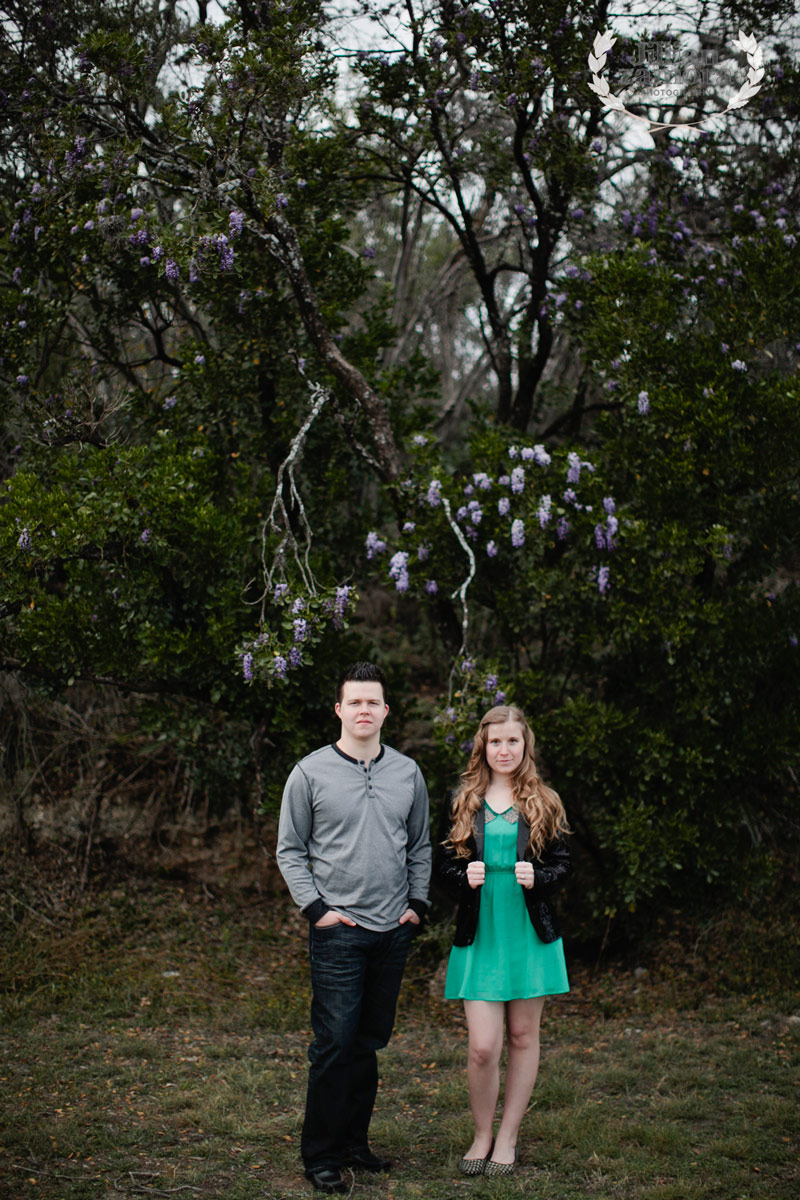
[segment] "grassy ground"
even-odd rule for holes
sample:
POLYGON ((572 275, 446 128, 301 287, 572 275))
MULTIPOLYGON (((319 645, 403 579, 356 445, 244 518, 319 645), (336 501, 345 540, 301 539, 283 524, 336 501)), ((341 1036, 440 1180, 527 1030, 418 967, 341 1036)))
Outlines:
MULTIPOLYGON (((92 1200, 96 1197, 195 1196, 242 1200, 309 1196, 296 1153, 306 1074, 308 990, 301 919, 277 901, 217 899, 208 892, 130 882, 85 898, 70 911, 15 884, 0 888, 4 916, 0 979, 3 1001, 0 1049, 0 1197, 4 1200, 92 1200)), ((666 970, 593 972, 572 964, 573 991, 546 1008, 541 1072, 521 1141, 523 1164, 511 1181, 462 1178, 455 1167, 470 1139, 464 1071, 465 1032, 458 1006, 445 1003, 429 939, 409 967, 395 1037, 382 1058, 383 1080, 373 1124, 373 1142, 398 1162, 390 1176, 350 1180, 364 1200, 528 1196, 562 1200, 751 1200, 793 1200, 800 1192, 800 1124, 796 1097, 800 1020, 791 997, 719 996, 709 984, 666 970)))

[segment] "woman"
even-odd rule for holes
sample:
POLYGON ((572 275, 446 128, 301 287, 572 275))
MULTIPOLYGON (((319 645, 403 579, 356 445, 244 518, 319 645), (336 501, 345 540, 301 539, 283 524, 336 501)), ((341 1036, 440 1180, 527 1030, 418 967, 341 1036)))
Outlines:
POLYGON ((559 796, 540 781, 534 759, 534 736, 522 712, 516 707, 496 706, 482 718, 461 786, 450 802, 450 831, 439 859, 439 878, 459 901, 454 942, 448 965, 444 997, 463 999, 468 1029, 468 1086, 475 1131, 473 1142, 458 1165, 464 1174, 511 1175, 515 1169, 517 1136, 537 1075, 539 1059, 539 1028, 545 996, 569 991, 562 943, 549 900, 570 873, 566 815, 559 796), (506 1022, 508 1050, 502 1118, 495 1138, 492 1133, 499 1088, 499 1066, 506 1022))

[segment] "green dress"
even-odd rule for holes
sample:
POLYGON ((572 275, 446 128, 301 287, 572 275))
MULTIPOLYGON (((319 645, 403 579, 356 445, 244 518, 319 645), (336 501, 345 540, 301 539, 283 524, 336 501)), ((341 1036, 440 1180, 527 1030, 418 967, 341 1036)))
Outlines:
POLYGON ((471 946, 451 948, 445 986, 445 998, 498 1001, 552 995, 569 991, 562 939, 549 943, 542 942, 530 921, 522 889, 515 876, 518 812, 512 807, 499 815, 485 805, 485 829, 484 860, 486 868, 485 882, 482 886, 479 917, 475 940, 471 946))

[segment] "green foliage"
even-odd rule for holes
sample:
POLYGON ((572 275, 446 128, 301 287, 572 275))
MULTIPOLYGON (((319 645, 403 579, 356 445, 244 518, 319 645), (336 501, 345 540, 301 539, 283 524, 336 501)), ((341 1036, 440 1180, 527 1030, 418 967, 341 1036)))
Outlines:
MULTIPOLYGON (((412 750, 428 760, 436 783, 456 777, 481 711, 502 692, 530 714, 547 772, 570 812, 582 887, 570 900, 586 924, 761 885, 796 808, 799 602, 797 582, 800 296, 795 265, 800 188, 793 144, 797 68, 789 44, 775 41, 775 67, 745 114, 711 131, 661 133, 633 150, 603 117, 587 89, 586 52, 605 10, 596 3, 404 8, 405 50, 360 54, 351 105, 338 103, 336 34, 318 4, 228 6, 222 24, 131 0, 67 2, 34 24, 13 4, 0 36, 5 98, 0 113, 1 385, 0 648, 3 670, 59 700, 77 680, 123 690, 152 742, 166 745, 215 805, 233 797, 276 805, 290 763, 331 734, 332 685, 343 659, 372 655, 390 667, 412 750)), ((20 719, 14 742, 34 762, 20 719)))
POLYGON ((533 722, 546 763, 571 815, 583 877, 582 900, 594 914, 617 915, 679 895, 700 897, 708 888, 741 891, 769 871, 765 847, 779 842, 787 812, 796 806, 799 600, 795 566, 800 515, 800 413, 795 352, 786 331, 799 328, 791 242, 784 239, 775 213, 770 232, 746 238, 720 229, 716 251, 702 254, 705 272, 727 270, 706 290, 690 255, 671 263, 640 244, 585 261, 570 290, 573 326, 602 415, 584 446, 550 451, 478 431, 469 463, 453 476, 428 442, 413 480, 413 529, 398 538, 412 589, 422 594, 432 574, 440 591, 455 594, 469 578, 470 657, 479 656, 475 694, 467 687, 440 727, 464 753, 481 712, 485 660, 533 722), (762 303, 763 275, 772 279, 770 304, 762 303), (445 511, 445 497, 462 534, 459 540, 445 511))

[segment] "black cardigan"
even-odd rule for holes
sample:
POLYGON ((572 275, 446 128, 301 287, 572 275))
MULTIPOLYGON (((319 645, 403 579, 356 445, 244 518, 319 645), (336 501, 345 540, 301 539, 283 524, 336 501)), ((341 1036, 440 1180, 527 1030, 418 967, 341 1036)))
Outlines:
MULTIPOLYGON (((530 826, 520 813, 517 838, 517 861, 530 861, 534 863, 534 884, 532 888, 522 888, 531 923, 542 941, 548 943, 556 941, 561 935, 550 900, 567 879, 571 870, 569 849, 565 836, 560 836, 543 851, 540 858, 534 859, 529 848, 530 826)), ((476 815, 474 832, 468 843, 469 858, 458 857, 453 849, 440 846, 435 865, 437 877, 450 896, 458 902, 454 946, 465 946, 473 943, 477 929, 482 887, 470 888, 465 872, 470 861, 483 861, 485 828, 485 808, 483 804, 476 815)))

